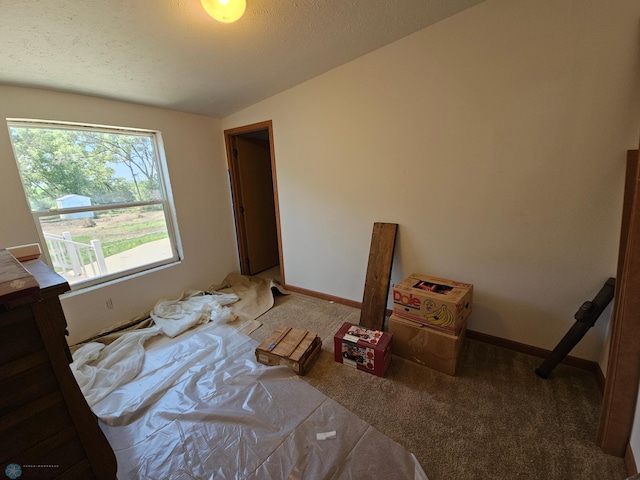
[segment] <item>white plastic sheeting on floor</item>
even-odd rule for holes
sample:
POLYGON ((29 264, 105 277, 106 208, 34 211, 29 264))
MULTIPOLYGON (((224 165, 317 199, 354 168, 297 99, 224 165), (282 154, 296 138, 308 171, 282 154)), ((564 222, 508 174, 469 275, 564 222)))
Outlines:
POLYGON ((256 342, 226 325, 204 324, 173 338, 158 336, 148 340, 142 369, 134 379, 120 386, 92 407, 117 456, 119 479, 273 479, 354 479, 372 478, 426 480, 426 475, 411 453, 308 384, 285 367, 267 367, 255 361, 256 342))
POLYGON ((169 337, 175 337, 198 324, 210 322, 225 323, 233 319, 232 310, 226 306, 238 300, 238 296, 234 294, 206 294, 201 291, 189 291, 176 300, 159 300, 150 315, 156 325, 150 327, 126 332, 114 341, 106 345, 98 341, 86 343, 73 353, 73 362, 70 367, 89 405, 92 406, 119 386, 135 378, 142 368, 145 356, 145 343, 154 336, 163 334, 169 337))

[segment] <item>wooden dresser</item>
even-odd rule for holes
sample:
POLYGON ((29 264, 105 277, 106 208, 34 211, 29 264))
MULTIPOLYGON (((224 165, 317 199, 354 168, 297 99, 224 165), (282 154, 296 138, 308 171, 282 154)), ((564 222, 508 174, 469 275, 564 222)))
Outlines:
POLYGON ((71 357, 66 341, 66 322, 58 296, 70 289, 67 282, 39 260, 31 260, 20 263, 7 250, 0 250, 0 465, 6 478, 116 479, 116 460, 112 450, 79 388, 69 367, 71 357))

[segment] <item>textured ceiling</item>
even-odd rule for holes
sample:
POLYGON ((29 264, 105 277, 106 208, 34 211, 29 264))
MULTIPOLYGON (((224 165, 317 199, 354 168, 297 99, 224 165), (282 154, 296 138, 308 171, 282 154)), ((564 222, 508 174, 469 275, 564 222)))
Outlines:
POLYGON ((207 16, 198 0, 0 0, 0 83, 37 87, 80 93, 218 117, 223 117, 459 12, 484 0, 247 0, 246 14, 235 24, 222 24, 207 16))

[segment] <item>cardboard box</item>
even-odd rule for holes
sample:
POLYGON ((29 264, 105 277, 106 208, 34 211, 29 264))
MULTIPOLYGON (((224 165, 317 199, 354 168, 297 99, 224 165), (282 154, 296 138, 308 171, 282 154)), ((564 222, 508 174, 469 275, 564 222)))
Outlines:
POLYGON ((466 332, 466 324, 462 329, 459 336, 453 336, 431 328, 425 325, 405 319, 394 314, 389 319, 389 330, 394 336, 394 354, 406 359, 449 375, 455 375, 466 332))
POLYGON ((383 377, 392 357, 392 335, 386 332, 368 329, 346 322, 334 336, 334 357, 337 362, 378 376, 383 377))
POLYGON ((270 336, 257 347, 255 353, 257 361, 269 366, 284 365, 290 368, 299 375, 305 375, 308 371, 313 361, 320 352, 322 343, 320 338, 314 333, 299 329, 283 326, 278 326, 270 336))
POLYGON ((404 318, 432 327, 453 335, 458 335, 464 325, 471 311, 473 288, 472 284, 458 282, 441 278, 418 274, 413 274, 393 287, 393 313, 404 318))

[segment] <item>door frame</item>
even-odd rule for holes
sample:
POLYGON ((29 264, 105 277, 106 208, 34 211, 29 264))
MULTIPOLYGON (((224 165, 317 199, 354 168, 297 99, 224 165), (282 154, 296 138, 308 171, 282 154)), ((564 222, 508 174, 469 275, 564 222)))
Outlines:
POLYGON ((241 186, 239 174, 235 166, 234 157, 234 137, 263 130, 268 130, 268 135, 274 203, 279 264, 280 281, 284 284, 284 267, 278 195, 272 120, 269 120, 235 128, 224 130, 225 144, 230 182, 235 225, 241 274, 248 275, 249 269, 246 260, 248 253, 245 224, 238 219, 242 218, 240 210, 241 186))
POLYGON ((623 209, 613 313, 610 322, 610 346, 604 392, 596 443, 605 453, 626 458, 631 455, 629 447, 630 436, 637 404, 638 386, 640 382, 640 317, 637 312, 640 307, 640 300, 635 294, 640 287, 640 217, 640 160, 638 150, 629 150, 627 156, 623 209))

